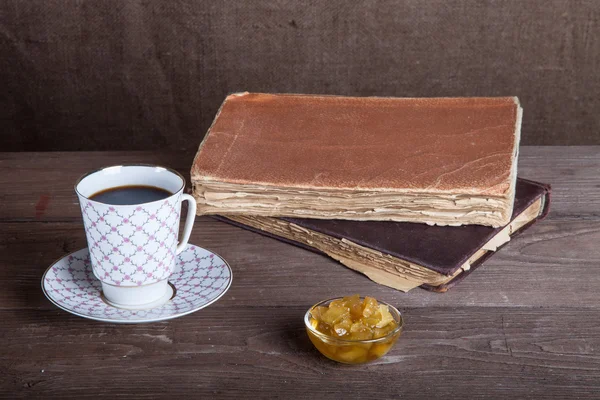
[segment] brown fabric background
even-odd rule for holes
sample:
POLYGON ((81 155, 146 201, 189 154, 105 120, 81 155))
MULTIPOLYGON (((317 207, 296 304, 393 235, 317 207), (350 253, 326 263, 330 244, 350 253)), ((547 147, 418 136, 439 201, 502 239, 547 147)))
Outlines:
POLYGON ((523 144, 600 144, 600 1, 536 0, 475 1, 463 0, 349 1, 336 0, 303 2, 298 0, 260 1, 144 1, 4 0, 0 4, 0 117, 2 124, 0 151, 32 150, 179 149, 191 151, 197 147, 226 93, 237 91, 294 92, 354 95, 407 96, 477 96, 518 95, 524 107, 523 144))

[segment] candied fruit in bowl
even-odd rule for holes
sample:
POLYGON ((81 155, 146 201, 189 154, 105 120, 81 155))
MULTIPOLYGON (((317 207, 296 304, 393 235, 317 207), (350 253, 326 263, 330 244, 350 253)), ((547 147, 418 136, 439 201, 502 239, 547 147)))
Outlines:
POLYGON ((325 356, 335 361, 351 364, 359 364, 375 360, 385 355, 394 345, 401 334, 403 326, 403 318, 397 309, 390 305, 370 297, 361 298, 358 294, 341 298, 330 299, 319 303, 309 309, 305 316, 306 330, 311 341, 318 350, 325 356))

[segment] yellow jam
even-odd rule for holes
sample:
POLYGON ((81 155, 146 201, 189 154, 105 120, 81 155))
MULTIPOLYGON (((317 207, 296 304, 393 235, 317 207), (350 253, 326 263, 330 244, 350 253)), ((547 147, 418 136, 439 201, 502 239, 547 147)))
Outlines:
POLYGON ((312 328, 326 336, 318 335, 307 329, 310 339, 320 352, 330 359, 340 362, 354 364, 372 361, 381 357, 389 351, 400 335, 397 322, 392 315, 387 305, 378 303, 376 299, 369 297, 361 299, 359 295, 354 295, 331 301, 328 306, 317 306, 310 310, 309 322, 312 328), (396 330, 395 334, 389 335, 396 330), (385 338, 381 340, 375 339, 385 338))

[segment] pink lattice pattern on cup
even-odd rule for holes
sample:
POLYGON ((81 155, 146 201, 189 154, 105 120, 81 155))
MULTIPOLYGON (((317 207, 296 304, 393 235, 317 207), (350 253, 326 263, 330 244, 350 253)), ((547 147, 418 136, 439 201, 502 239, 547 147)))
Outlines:
POLYGON ((121 206, 115 207, 87 200, 81 201, 81 206, 92 265, 96 276, 106 283, 123 286, 133 286, 153 283, 168 278, 174 264, 180 213, 180 196, 172 196, 164 200, 137 206, 121 206))

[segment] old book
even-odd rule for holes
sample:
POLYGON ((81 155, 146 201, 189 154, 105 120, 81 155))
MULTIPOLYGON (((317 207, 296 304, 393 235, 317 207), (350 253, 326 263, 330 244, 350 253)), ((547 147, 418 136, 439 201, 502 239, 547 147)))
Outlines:
POLYGON ((548 213, 550 201, 550 186, 523 179, 517 179, 516 195, 512 217, 507 226, 496 228, 474 225, 455 227, 384 221, 357 221, 281 218, 234 215, 216 217, 234 224, 330 256, 345 265, 366 275, 374 281, 403 291, 407 291, 418 286, 437 291, 445 291, 466 276, 515 236, 548 213))
POLYGON ((239 93, 227 97, 199 148, 191 170, 191 177, 199 214, 278 216, 324 219, 409 221, 441 225, 477 224, 498 227, 508 224, 512 212, 522 111, 517 98, 365 98, 330 96, 239 93))

